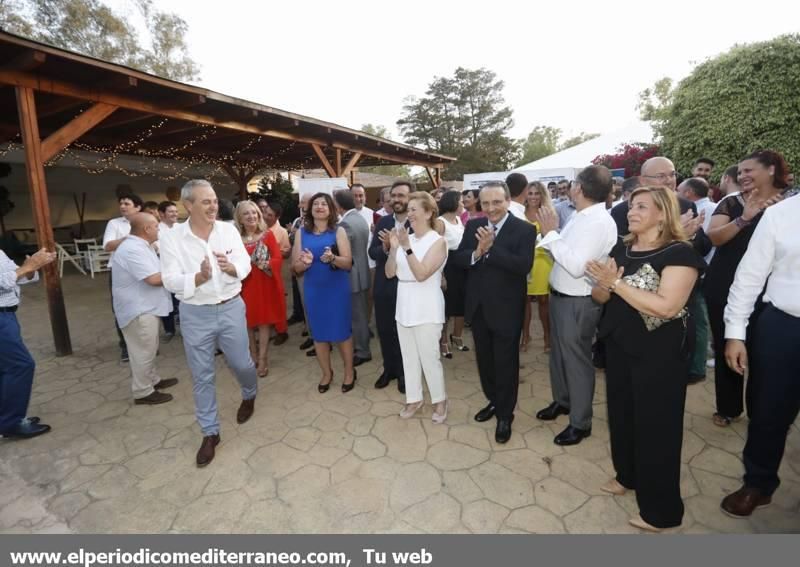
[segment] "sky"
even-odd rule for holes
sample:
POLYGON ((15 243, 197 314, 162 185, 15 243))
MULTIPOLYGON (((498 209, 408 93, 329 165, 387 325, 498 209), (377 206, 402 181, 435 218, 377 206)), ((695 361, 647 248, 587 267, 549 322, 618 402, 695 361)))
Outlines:
MULTIPOLYGON (((523 139, 537 124, 561 128, 565 137, 583 132, 606 133, 636 121, 638 94, 662 77, 683 78, 699 63, 727 50, 735 44, 766 40, 782 34, 800 32, 800 2, 766 0, 758 3, 734 1, 722 2, 672 0, 660 4, 629 0, 528 2, 500 0, 425 1, 407 0, 400 2, 294 0, 290 1, 226 0, 220 3, 191 0, 152 0, 156 8, 179 14, 190 25, 187 39, 191 55, 201 66, 201 87, 356 129, 367 122, 386 126, 395 140, 402 140, 396 126, 406 96, 423 96, 434 76, 450 76, 457 67, 491 69, 505 83, 504 98, 515 114, 511 135, 523 139)), ((110 5, 125 5, 129 0, 109 0, 110 5)))

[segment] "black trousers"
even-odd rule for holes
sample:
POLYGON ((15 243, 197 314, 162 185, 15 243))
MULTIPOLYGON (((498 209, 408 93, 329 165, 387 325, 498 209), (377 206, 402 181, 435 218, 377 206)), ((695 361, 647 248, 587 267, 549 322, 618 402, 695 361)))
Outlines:
POLYGON ((486 399, 495 406, 498 419, 511 419, 517 403, 519 380, 519 343, 521 332, 521 326, 511 329, 501 325, 493 325, 487 319, 482 307, 478 307, 471 321, 472 331, 481 386, 486 399))
POLYGON ((303 321, 305 320, 305 316, 303 308, 302 298, 300 292, 298 280, 295 276, 291 276, 292 290, 292 312, 291 319, 303 321))
POLYGON ((391 378, 399 378, 404 376, 402 358, 396 324, 396 286, 392 294, 390 289, 375 290, 374 308, 379 341, 383 358, 384 372, 391 378))
POLYGON ((113 269, 109 271, 109 288, 111 292, 111 301, 112 315, 114 319, 115 328, 118 336, 119 342, 118 342, 120 349, 126 350, 127 348, 126 342, 114 314, 113 297, 113 269))
POLYGON ((787 434, 800 409, 800 349, 797 344, 800 333, 800 319, 767 304, 760 316, 752 337, 752 343, 749 349, 751 371, 759 377, 752 387, 751 407, 747 441, 743 453, 745 469, 744 482, 746 486, 758 488, 763 494, 770 495, 779 487, 778 469, 784 453, 787 434))
POLYGON ((634 356, 626 352, 612 335, 606 338, 606 375, 608 418, 612 459, 618 482, 627 488, 635 490, 641 517, 651 525, 662 528, 674 527, 681 524, 684 510, 680 492, 680 477, 683 422, 687 384, 688 359, 681 348, 681 336, 671 337, 660 344, 653 340, 653 347, 634 356))
MULTIPOLYGON (((715 364, 715 388, 717 413, 728 418, 739 417, 747 406, 747 414, 750 415, 751 381, 748 382, 746 392, 744 377, 729 368, 725 359, 725 344, 724 333, 725 329, 724 312, 727 298, 721 299, 707 295, 706 300, 709 322, 712 334, 715 364)), ((755 322, 752 316, 750 323, 755 322)))
POLYGON ((178 312, 178 308, 179 302, 174 294, 170 294, 173 309, 168 315, 160 317, 162 322, 165 333, 170 335, 174 335, 176 331, 175 319, 178 312))

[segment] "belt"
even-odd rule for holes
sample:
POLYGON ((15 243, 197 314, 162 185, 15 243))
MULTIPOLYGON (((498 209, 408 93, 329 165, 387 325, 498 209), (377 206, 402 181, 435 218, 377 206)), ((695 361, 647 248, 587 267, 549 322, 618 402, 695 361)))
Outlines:
POLYGON ((0 307, 0 312, 15 312, 19 309, 17 305, 13 306, 3 307, 0 307))
POLYGON ((236 299, 239 298, 240 294, 236 294, 236 295, 232 297, 221 301, 214 305, 221 305, 227 303, 236 299))
POLYGON ((550 293, 555 296, 557 297, 566 298, 581 298, 590 297, 590 295, 582 295, 578 296, 570 295, 562 293, 551 287, 550 288, 550 293))

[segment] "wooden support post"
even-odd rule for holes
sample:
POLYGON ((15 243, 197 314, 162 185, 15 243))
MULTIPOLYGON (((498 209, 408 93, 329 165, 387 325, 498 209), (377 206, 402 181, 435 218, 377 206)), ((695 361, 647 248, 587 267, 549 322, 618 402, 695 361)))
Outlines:
POLYGON ((312 143, 311 146, 321 163, 323 167, 331 178, 337 177, 336 172, 325 155, 321 147, 317 144, 312 143))
POLYGON ((336 163, 335 167, 336 173, 336 177, 342 177, 342 150, 336 147, 335 153, 335 157, 336 163))
POLYGON ((438 188, 434 176, 431 171, 431 168, 427 167, 425 167, 425 171, 434 189, 438 188))
POLYGON ((246 170, 242 167, 235 167, 231 165, 225 164, 223 168, 238 186, 239 190, 239 199, 243 200, 247 199, 248 192, 247 189, 249 181, 255 176, 255 170, 246 170))
POLYGON ((353 170, 356 165, 362 156, 362 153, 356 152, 351 158, 346 165, 344 169, 341 173, 341 177, 346 177, 349 175, 352 177, 353 170))
POLYGON ((355 183, 355 169, 351 169, 349 173, 350 179, 350 186, 354 185, 355 183))
MULTIPOLYGON (((36 230, 39 248, 43 247, 50 251, 55 251, 55 243, 51 223, 41 143, 36 112, 34 90, 27 87, 16 87, 16 94, 21 133, 24 146, 26 171, 31 197, 36 230)), ((72 354, 72 349, 61 284, 58 274, 58 264, 54 262, 42 269, 48 298, 48 306, 57 356, 66 356, 72 354)))
POLYGON ((437 188, 441 187, 442 181, 441 176, 442 168, 438 167, 436 168, 435 169, 435 178, 436 182, 435 183, 435 187, 437 188))

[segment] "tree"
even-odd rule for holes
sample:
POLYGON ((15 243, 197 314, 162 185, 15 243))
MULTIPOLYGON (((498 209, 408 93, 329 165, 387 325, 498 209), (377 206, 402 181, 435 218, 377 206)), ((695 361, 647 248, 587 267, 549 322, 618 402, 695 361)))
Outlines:
POLYGON ((596 138, 601 135, 598 133, 589 133, 581 132, 579 135, 569 138, 561 143, 559 151, 581 144, 592 139, 596 138))
POLYGON ((512 110, 505 103, 502 94, 504 83, 496 78, 495 73, 486 69, 471 70, 458 67, 452 77, 435 77, 423 98, 408 97, 403 108, 403 115, 397 123, 407 143, 424 147, 432 151, 456 157, 458 161, 444 170, 445 179, 460 179, 464 173, 483 171, 503 171, 513 163, 518 154, 517 143, 506 134, 513 125, 512 110))
MULTIPOLYGON (((411 172, 409 167, 405 165, 386 165, 382 166, 358 167, 359 171, 363 172, 402 178, 407 179, 411 177, 411 172)), ((390 140, 392 139, 386 127, 382 125, 374 125, 370 123, 366 123, 360 128, 364 133, 390 140)))
POLYGON ((655 156, 661 155, 659 146, 651 144, 639 144, 635 143, 622 145, 615 154, 607 154, 598 156, 591 161, 595 165, 603 165, 610 169, 625 169, 624 178, 640 175, 642 164, 648 159, 655 156))
POLYGON ((522 155, 517 164, 519 166, 532 162, 557 152, 558 150, 558 143, 561 133, 560 129, 548 126, 536 126, 526 138, 520 142, 522 155))
POLYGON ((639 93, 639 100, 637 107, 641 119, 650 121, 660 119, 664 111, 671 103, 673 91, 673 82, 671 78, 663 77, 657 81, 652 88, 649 88, 639 93))
POLYGON ((790 34, 763 42, 735 46, 727 52, 698 65, 671 93, 662 109, 657 109, 655 125, 656 132, 662 137, 662 151, 673 160, 678 171, 689 172, 695 159, 705 156, 715 160, 719 166, 715 171, 717 178, 724 169, 756 149, 770 149, 781 152, 789 164, 797 168, 800 163, 800 91, 800 34, 790 34))
MULTIPOLYGON (((278 172, 274 179, 267 176, 262 177, 258 183, 258 196, 264 197, 268 203, 278 202, 282 207, 282 213, 279 222, 283 225, 293 222, 299 214, 298 200, 294 195, 294 187, 288 179, 284 179, 278 172)), ((252 199, 257 196, 251 196, 252 199)))
POLYGON ((12 33, 28 37, 41 42, 179 81, 189 81, 198 79, 198 66, 191 58, 184 38, 188 29, 186 22, 177 15, 153 9, 151 0, 134 0, 134 4, 143 17, 147 35, 145 45, 140 43, 136 29, 126 18, 120 16, 99 0, 0 0, 0 27, 12 33))

